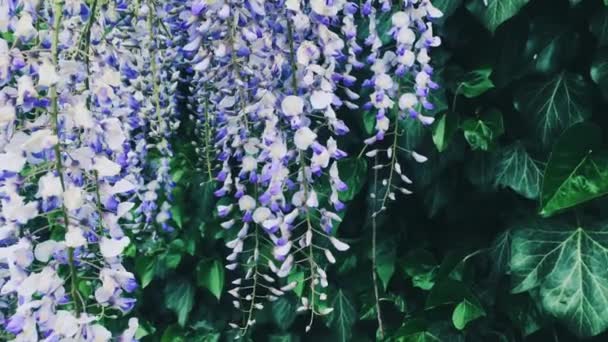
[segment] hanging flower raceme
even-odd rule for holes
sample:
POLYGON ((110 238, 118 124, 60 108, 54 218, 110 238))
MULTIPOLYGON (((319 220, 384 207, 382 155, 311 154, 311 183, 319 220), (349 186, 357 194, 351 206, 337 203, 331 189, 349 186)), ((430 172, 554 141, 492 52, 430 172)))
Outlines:
MULTIPOLYGON (((357 43, 353 16, 357 8, 356 4, 288 1, 284 4, 274 4, 262 1, 220 2, 193 1, 188 19, 190 38, 183 51, 191 60, 194 76, 192 90, 199 104, 196 108, 205 143, 201 145, 202 155, 215 154, 220 166, 214 177, 221 184, 215 195, 222 197, 233 197, 233 201, 218 206, 218 215, 226 218, 222 225, 226 229, 238 226, 238 234, 228 245, 234 252, 228 257, 230 270, 236 268, 243 250, 252 251, 243 256, 246 266, 246 277, 237 279, 237 288, 231 292, 238 300, 234 304, 241 308, 246 301, 248 315, 244 329, 253 323, 251 308, 259 309, 263 305, 256 303, 256 284, 262 280, 274 283, 273 277, 261 272, 260 268, 268 269, 279 278, 285 278, 296 267, 310 271, 311 301, 303 306, 319 315, 318 300, 327 297, 317 287, 328 286, 323 264, 336 261, 330 250, 317 244, 320 237, 343 250, 349 247, 335 238, 327 239, 339 217, 336 212, 345 207, 338 197, 338 192, 346 190, 346 184, 340 180, 336 161, 347 155, 338 148, 336 137, 348 133, 348 128, 335 112, 342 104, 355 109, 356 94, 348 92, 344 101, 338 93, 340 86, 353 86, 355 79, 350 73, 354 68, 363 66, 356 59, 361 50, 357 43), (272 243, 272 259, 260 260, 261 243, 268 241, 259 237, 259 233, 265 234, 272 243), (322 176, 330 180, 329 193, 318 194, 315 185, 322 176), (244 280, 253 283, 253 294, 243 294, 239 289, 252 288, 243 284, 244 280), (208 130, 215 132, 214 146, 209 145, 208 130), (336 29, 346 32, 349 42, 345 42, 336 29), (347 57, 343 52, 347 44, 350 50, 347 57), (312 224, 313 217, 319 218, 318 223, 312 224), (341 13, 346 16, 341 27, 341 13), (317 257, 317 247, 324 251, 317 257), (253 244, 253 248, 244 248, 248 244, 253 244)), ((268 299, 272 299, 296 285, 290 283, 281 288, 271 284, 268 299)), ((209 174, 216 169, 208 166, 209 174)))
POLYGON ((389 169, 388 176, 381 180, 383 190, 378 199, 378 207, 374 209, 374 215, 386 209, 386 199, 395 199, 394 188, 405 194, 411 194, 410 190, 395 184, 399 178, 407 185, 412 181, 404 174, 396 154, 402 150, 417 162, 424 163, 426 158, 415 151, 405 150, 398 146, 397 141, 403 129, 399 122, 405 120, 418 120, 424 125, 433 124, 434 118, 423 114, 425 110, 431 110, 435 107, 427 100, 431 90, 439 86, 432 81, 433 70, 430 64, 429 49, 440 45, 440 38, 433 35, 432 20, 441 17, 442 13, 427 0, 409 0, 392 7, 384 2, 377 9, 372 1, 365 2, 363 13, 368 16, 370 33, 365 42, 370 50, 367 60, 374 75, 363 82, 363 87, 370 90, 369 101, 365 103, 364 108, 371 111, 376 119, 375 134, 364 142, 373 148, 365 155, 375 159, 373 170, 389 169), (391 28, 386 32, 378 32, 377 11, 391 12, 391 28), (383 141, 386 136, 390 136, 388 148, 374 148, 373 144, 383 141), (378 158, 383 157, 385 152, 389 163, 379 163, 378 158), (394 44, 394 48, 385 48, 389 44, 394 44))
MULTIPOLYGON (((13 42, 1 41, 3 87, 1 93, 3 111, 1 157, 8 162, 2 172, 2 221, 0 261, 8 271, 1 273, 0 290, 2 297, 6 330, 18 340, 33 341, 40 338, 109 341, 113 336, 103 325, 108 312, 128 313, 136 302, 127 295, 138 288, 134 276, 121 265, 122 254, 131 241, 123 227, 130 219, 141 180, 133 150, 142 148, 141 129, 149 120, 140 116, 136 102, 144 96, 135 86, 129 48, 121 40, 125 22, 133 22, 127 4, 119 1, 104 2, 58 1, 44 2, 2 2, 0 11, 9 24, 1 29, 12 34, 13 42), (36 23, 46 23, 47 30, 38 32, 36 23), (81 292, 83 287, 90 288, 92 297, 81 292)), ((137 324, 133 319, 120 340, 133 340, 137 324)), ((155 123, 165 140, 170 126, 163 120, 155 123)), ((172 89, 168 87, 164 92, 167 97, 172 89)))

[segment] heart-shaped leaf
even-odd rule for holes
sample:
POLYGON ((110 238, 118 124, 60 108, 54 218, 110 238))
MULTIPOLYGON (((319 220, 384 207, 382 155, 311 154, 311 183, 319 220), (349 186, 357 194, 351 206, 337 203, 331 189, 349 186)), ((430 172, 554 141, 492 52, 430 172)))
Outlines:
POLYGON ((537 163, 529 155, 521 143, 515 143, 502 151, 500 160, 496 169, 497 173, 495 181, 497 185, 510 188, 521 195, 529 199, 534 199, 538 197, 542 177, 542 173, 537 163))
POLYGON ((342 290, 339 290, 335 296, 331 306, 333 310, 328 317, 327 323, 329 327, 336 332, 338 338, 337 341, 345 342, 350 340, 352 336, 352 328, 356 319, 356 311, 354 306, 350 300, 342 290))
POLYGON ((490 110, 487 114, 477 119, 469 118, 462 123, 462 128, 464 132, 464 136, 467 141, 473 150, 479 150, 488 151, 493 147, 496 139, 504 133, 504 126, 501 112, 497 110, 490 110))
POLYGON ((465 299, 457 305, 454 310, 452 316, 452 321, 455 327, 459 330, 463 330, 468 323, 485 315, 484 309, 476 304, 465 299))
POLYGON ((591 102, 589 85, 580 75, 563 72, 547 80, 535 82, 530 82, 522 86, 515 95, 515 106, 524 116, 534 128, 542 144, 547 147, 568 127, 591 116, 590 106, 591 102))
POLYGON ((469 0, 466 6, 469 11, 491 32, 494 33, 501 24, 517 14, 530 0, 469 0))
POLYGON ((513 283, 513 292, 518 293, 532 290, 537 291, 539 301, 545 311, 563 322, 579 337, 587 337, 596 335, 608 328, 608 289, 605 285, 608 281, 608 231, 605 226, 593 228, 569 227, 562 222, 552 221, 538 221, 521 227, 513 232, 511 267, 513 283))
POLYGON ((197 285, 206 288, 219 300, 221 296, 224 286, 224 268, 221 262, 217 260, 209 260, 207 261, 202 261, 198 264, 196 269, 197 281, 197 285))
POLYGON ((541 215, 549 216, 564 209, 572 207, 595 198, 605 195, 608 191, 608 153, 599 150, 601 142, 601 130, 595 125, 588 123, 580 123, 571 127, 560 137, 553 150, 545 171, 541 197, 541 215))

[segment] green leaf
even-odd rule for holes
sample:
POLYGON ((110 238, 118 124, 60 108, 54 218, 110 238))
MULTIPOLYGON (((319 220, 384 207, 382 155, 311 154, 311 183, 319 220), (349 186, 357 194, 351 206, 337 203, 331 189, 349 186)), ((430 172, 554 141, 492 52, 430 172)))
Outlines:
POLYGON ((425 308, 429 309, 444 305, 456 304, 466 299, 481 308, 481 304, 477 298, 464 283, 450 278, 446 278, 436 283, 426 300, 425 308))
POLYGON ((274 322, 277 327, 284 331, 288 330, 294 321, 296 317, 297 301, 293 296, 288 295, 284 295, 271 304, 271 314, 274 322))
POLYGON ((487 0, 487 7, 484 3, 484 0, 469 0, 466 5, 467 9, 491 32, 494 33, 499 26, 506 21, 517 14, 521 9, 524 6, 530 1, 528 0, 487 0))
POLYGON ((464 132, 464 136, 467 141, 473 150, 479 150, 488 151, 493 147, 496 139, 504 133, 504 127, 502 113, 499 111, 494 109, 489 111, 489 113, 480 118, 476 119, 468 118, 462 124, 462 128, 464 132))
POLYGON ((342 290, 338 290, 335 296, 331 306, 334 310, 328 315, 327 324, 337 335, 338 341, 343 342, 350 341, 352 336, 352 328, 356 319, 356 311, 353 304, 342 290))
POLYGON ((563 72, 550 79, 538 82, 530 82, 522 86, 515 94, 515 107, 529 120, 544 147, 550 145, 556 137, 568 127, 591 116, 591 102, 589 85, 580 75, 563 72))
POLYGON ((437 262, 433 254, 426 250, 422 249, 414 249, 408 253, 404 259, 399 263, 401 264, 405 274, 411 277, 413 286, 425 290, 429 290, 434 286, 436 273, 438 267, 437 262))
POLYGON ((219 300, 221 297, 224 286, 224 277, 225 279, 224 268, 222 262, 217 260, 209 260, 205 261, 201 261, 197 266, 196 271, 197 286, 206 288, 219 300))
POLYGON ((301 297, 304 289, 304 285, 305 273, 301 271, 293 272, 293 271, 289 274, 288 279, 288 283, 294 282, 294 280, 297 284, 293 291, 298 297, 298 298, 301 297))
POLYGON ((604 99, 608 99, 608 47, 601 49, 595 55, 591 65, 590 72, 590 76, 594 83, 598 85, 604 98, 604 99))
POLYGON ((185 342, 184 333, 182 329, 179 326, 175 325, 171 325, 165 329, 161 338, 161 342, 185 342))
POLYGON ((507 273, 509 265, 511 258, 511 247, 512 235, 511 230, 506 230, 497 236, 490 247, 489 254, 493 264, 493 271, 494 275, 502 276, 502 275, 507 273))
POLYGON ((434 0, 432 5, 438 8, 443 13, 442 17, 437 19, 437 23, 442 24, 448 18, 453 15, 455 11, 459 8, 463 1, 464 0, 434 0))
POLYGON ((442 152, 446 150, 455 132, 457 131, 459 123, 459 119, 457 113, 444 113, 434 124, 433 127, 433 136, 432 134, 433 141, 438 151, 442 152))
POLYGON ((468 98, 474 98, 479 96, 491 89, 495 87, 490 77, 492 73, 492 68, 484 68, 470 71, 461 76, 458 81, 458 85, 456 89, 456 95, 461 94, 468 98))
POLYGON ((470 302, 466 299, 465 299, 457 305, 454 310, 452 316, 452 321, 454 326, 459 330, 463 330, 468 323, 481 317, 485 316, 485 312, 483 308, 475 304, 470 302))
POLYGON ((500 160, 496 169, 497 173, 495 181, 497 185, 510 188, 519 194, 529 199, 535 199, 539 196, 540 186, 542 178, 542 173, 538 165, 529 155, 521 143, 516 142, 505 149, 501 154, 500 160))
POLYGON ((339 173, 342 180, 347 184, 348 188, 347 190, 339 193, 339 199, 346 202, 354 199, 354 198, 361 190, 366 181, 367 173, 367 163, 365 158, 346 158, 338 162, 339 173))
POLYGON ((530 22, 529 35, 523 54, 528 66, 533 70, 540 73, 548 74, 558 71, 573 58, 578 50, 579 40, 579 34, 559 18, 548 16, 539 18, 530 22))
POLYGON ((188 216, 194 227, 200 226, 200 224, 212 222, 215 216, 216 210, 216 197, 214 196, 214 192, 218 187, 217 183, 213 181, 204 180, 201 174, 198 177, 194 178, 192 188, 190 191, 191 194, 189 203, 186 203, 191 210, 188 216))
POLYGON ((577 205, 604 195, 608 192, 608 153, 599 150, 602 138, 600 128, 590 123, 579 123, 566 131, 559 139, 552 152, 545 171, 541 197, 541 215, 550 216, 557 212, 577 205))
POLYGON ((164 292, 165 306, 174 312, 178 317, 178 322, 181 327, 185 326, 189 314, 192 309, 194 301, 195 289, 193 285, 186 279, 175 279, 169 281, 165 288, 164 292))
POLYGON ((170 210, 172 219, 176 224, 178 228, 182 229, 183 225, 183 221, 182 208, 184 208, 180 205, 173 205, 170 210))
POLYGON ((139 319, 139 324, 135 334, 135 338, 139 340, 143 338, 144 337, 154 334, 156 331, 156 327, 155 327, 148 321, 144 321, 146 320, 139 319))
POLYGON ((156 265, 156 261, 154 257, 146 256, 140 256, 135 259, 135 272, 138 276, 142 287, 143 288, 147 287, 153 279, 155 274, 156 265))
POLYGON ((396 243, 394 239, 383 239, 379 244, 376 256, 376 271, 382 283, 384 290, 386 290, 395 270, 396 243))
MULTIPOLYGON (((590 24, 590 29, 591 31, 597 39, 600 47, 608 45, 608 8, 603 8, 596 13, 592 18, 590 24)), ((605 0, 605 3, 608 4, 608 0, 605 0)))
POLYGON ((522 226, 513 232, 511 270, 513 282, 513 292, 517 293, 533 290, 538 291, 538 298, 545 311, 565 323, 569 329, 580 337, 587 337, 596 335, 608 329, 608 267, 608 231, 605 226, 586 228, 580 227, 570 227, 558 220, 532 222, 522 226))
POLYGON ((363 112, 363 126, 366 134, 369 135, 373 133, 374 133, 376 125, 376 117, 374 112, 370 110, 363 112))

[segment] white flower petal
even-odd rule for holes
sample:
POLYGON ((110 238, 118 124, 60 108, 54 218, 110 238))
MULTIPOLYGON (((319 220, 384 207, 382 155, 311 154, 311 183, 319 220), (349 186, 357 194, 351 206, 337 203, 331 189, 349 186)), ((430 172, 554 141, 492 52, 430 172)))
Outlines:
POLYGON ((317 134, 315 133, 307 127, 300 127, 294 135, 294 142, 297 148, 301 150, 305 150, 309 148, 315 140, 317 138, 317 134))

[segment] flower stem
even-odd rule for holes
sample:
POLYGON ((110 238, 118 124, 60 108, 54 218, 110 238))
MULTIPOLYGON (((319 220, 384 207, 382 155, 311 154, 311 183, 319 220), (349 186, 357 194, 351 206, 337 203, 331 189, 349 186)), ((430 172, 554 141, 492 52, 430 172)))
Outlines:
MULTIPOLYGON (((63 171, 62 155, 60 137, 58 113, 59 115, 57 87, 55 83, 50 87, 51 115, 54 133, 57 137, 58 141, 54 148, 56 161, 55 166, 63 191, 66 189, 63 171)), ((59 31, 61 26, 63 11, 63 0, 56 0, 54 4, 54 20, 51 52, 53 64, 57 67, 59 51, 58 47, 59 43, 59 31)), ((81 312, 79 303, 80 295, 77 288, 78 280, 78 275, 75 268, 74 255, 74 248, 68 248, 68 261, 71 285, 70 291, 73 302, 74 300, 75 311, 78 317, 81 312)), ((64 204, 62 202, 62 212, 66 233, 69 228, 69 216, 64 204)))
MULTIPOLYGON (((306 159, 303 151, 301 151, 299 155, 300 172, 302 177, 302 184, 304 192, 304 198, 303 205, 306 217, 307 231, 312 234, 313 227, 311 221, 310 211, 306 203, 309 195, 309 186, 306 174, 306 159)), ((289 17, 287 17, 287 36, 289 44, 289 54, 292 74, 291 75, 291 79, 294 95, 297 95, 298 90, 297 83, 297 68, 295 54, 293 30, 291 22, 289 17)), ((307 326, 307 331, 311 327, 314 320, 315 311, 314 307, 315 303, 315 279, 316 279, 313 244, 311 242, 309 246, 309 254, 307 258, 308 260, 311 274, 310 279, 310 301, 311 315, 310 320, 307 326)))

